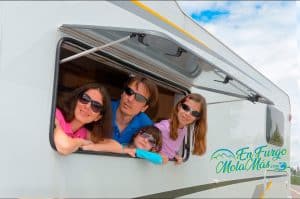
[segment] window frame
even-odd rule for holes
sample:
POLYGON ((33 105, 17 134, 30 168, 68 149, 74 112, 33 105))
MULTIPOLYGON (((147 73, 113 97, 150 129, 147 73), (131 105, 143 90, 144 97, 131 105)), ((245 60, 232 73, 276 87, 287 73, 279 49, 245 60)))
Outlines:
MULTIPOLYGON (((52 97, 51 112, 49 132, 49 141, 51 146, 53 150, 57 151, 54 141, 55 113, 57 102, 58 96, 58 92, 60 69, 60 62, 61 58, 60 58, 62 46, 64 42, 68 42, 73 43, 85 49, 93 48, 91 46, 85 43, 74 38, 68 37, 62 37, 58 42, 56 48, 55 66, 54 73, 53 86, 52 97)), ((98 54, 126 66, 126 70, 139 74, 141 74, 152 77, 154 79, 155 83, 162 87, 167 88, 171 91, 174 89, 181 92, 185 95, 191 92, 181 85, 177 85, 173 82, 166 79, 161 78, 145 70, 143 70, 135 66, 130 64, 123 60, 121 60, 111 55, 100 51, 95 53, 98 54)), ((71 154, 79 153, 80 154, 97 155, 101 155, 119 157, 132 157, 126 154, 122 154, 110 152, 103 152, 87 151, 79 149, 71 154)), ((182 145, 182 151, 183 162, 187 161, 190 155, 190 146, 186 146, 190 144, 190 137, 191 135, 189 127, 188 133, 182 145)), ((174 160, 169 160, 172 161, 174 160)))
POLYGON ((269 104, 266 108, 266 140, 268 144, 271 144, 275 146, 281 147, 283 146, 285 142, 284 135, 285 135, 284 128, 284 116, 283 112, 279 110, 273 106, 269 106, 269 104), (275 132, 278 132, 279 134, 279 139, 281 139, 279 142, 279 143, 277 143, 278 141, 274 140, 272 140, 272 136, 274 136, 275 132), (271 131, 275 122, 276 128, 273 133, 271 131), (279 121, 280 123, 280 124, 278 123, 279 121))

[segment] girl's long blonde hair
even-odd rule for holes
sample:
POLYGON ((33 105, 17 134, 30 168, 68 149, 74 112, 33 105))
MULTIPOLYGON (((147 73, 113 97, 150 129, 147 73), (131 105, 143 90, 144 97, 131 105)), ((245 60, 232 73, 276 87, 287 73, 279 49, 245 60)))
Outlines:
POLYGON ((170 122, 170 138, 174 140, 178 139, 178 133, 179 123, 177 115, 180 104, 184 103, 187 99, 192 100, 198 103, 200 103, 201 107, 200 113, 200 117, 195 120, 194 125, 193 138, 194 142, 193 147, 193 154, 196 155, 203 155, 206 151, 206 142, 207 120, 207 107, 205 98, 199 94, 193 93, 186 96, 177 103, 174 107, 171 113, 170 122))

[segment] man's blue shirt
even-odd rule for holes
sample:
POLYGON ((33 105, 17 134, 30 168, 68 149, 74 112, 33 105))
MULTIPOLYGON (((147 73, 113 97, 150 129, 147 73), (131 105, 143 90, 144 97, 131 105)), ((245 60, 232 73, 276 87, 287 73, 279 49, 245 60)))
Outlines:
POLYGON ((119 107, 120 102, 119 100, 117 101, 112 101, 113 129, 113 138, 117 141, 122 144, 129 144, 132 138, 137 132, 140 128, 151 125, 153 125, 153 121, 144 113, 142 112, 135 116, 128 125, 121 133, 116 123, 116 112, 118 107, 119 107))

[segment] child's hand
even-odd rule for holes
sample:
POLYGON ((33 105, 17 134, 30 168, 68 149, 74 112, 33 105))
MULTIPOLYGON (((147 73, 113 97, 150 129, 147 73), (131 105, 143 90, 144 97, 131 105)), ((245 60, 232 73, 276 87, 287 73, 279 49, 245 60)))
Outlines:
POLYGON ((166 164, 169 160, 169 158, 165 155, 162 153, 160 153, 161 156, 163 160, 163 164, 166 164))
POLYGON ((175 164, 178 165, 182 163, 183 161, 182 157, 178 155, 174 155, 176 156, 174 157, 176 161, 175 164))
POLYGON ((134 148, 129 148, 127 147, 123 149, 124 153, 126 153, 132 157, 136 157, 136 149, 134 148))

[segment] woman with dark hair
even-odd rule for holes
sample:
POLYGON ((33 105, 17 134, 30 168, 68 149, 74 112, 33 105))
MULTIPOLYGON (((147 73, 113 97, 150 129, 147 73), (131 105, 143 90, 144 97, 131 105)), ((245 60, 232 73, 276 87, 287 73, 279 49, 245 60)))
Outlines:
POLYGON ((91 83, 82 86, 76 89, 67 97, 58 103, 58 107, 56 108, 55 119, 54 140, 57 151, 62 154, 67 155, 77 150, 82 146, 94 143, 104 142, 102 143, 110 142, 112 137, 112 123, 110 98, 105 88, 101 85, 97 83, 91 83))
POLYGON ((182 163, 182 157, 178 155, 179 150, 183 142, 184 137, 187 135, 187 126, 194 124, 193 133, 193 154, 198 155, 203 155, 206 150, 206 142, 207 120, 207 113, 206 102, 205 98, 198 94, 193 93, 186 96, 179 101, 174 107, 171 113, 171 116, 169 120, 163 120, 155 124, 156 127, 160 129, 162 133, 163 141, 162 149, 160 153, 164 156, 166 156, 170 159, 175 159, 177 164, 182 163))

